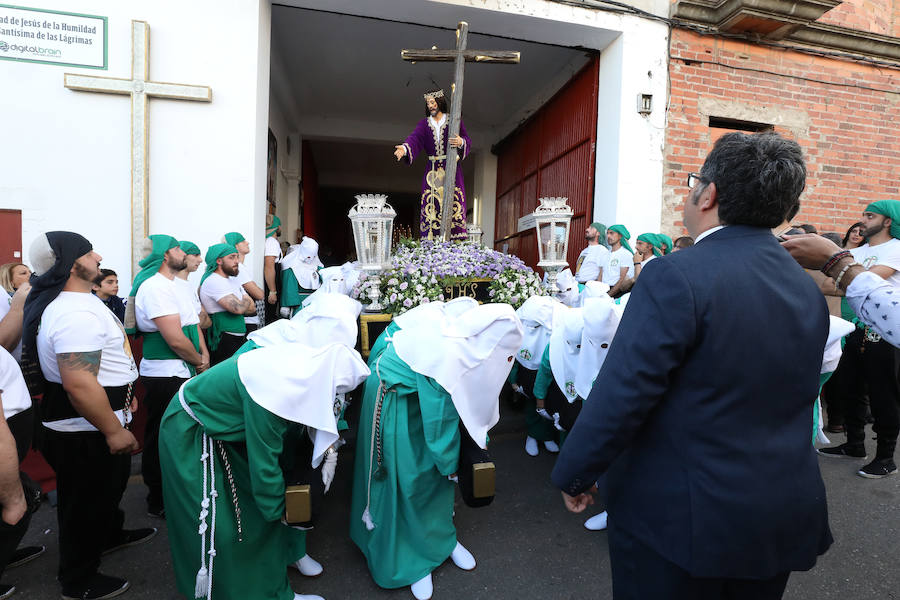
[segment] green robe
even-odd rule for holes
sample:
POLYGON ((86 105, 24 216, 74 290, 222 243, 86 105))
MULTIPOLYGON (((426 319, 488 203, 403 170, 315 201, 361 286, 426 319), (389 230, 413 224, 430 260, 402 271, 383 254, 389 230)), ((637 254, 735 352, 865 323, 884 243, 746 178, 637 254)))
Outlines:
POLYGON ((417 374, 397 356, 392 344, 380 338, 375 347, 379 352, 370 356, 372 373, 366 382, 360 420, 351 504, 350 535, 365 556, 374 581, 383 588, 397 588, 410 585, 429 574, 449 557, 457 542, 453 517, 455 484, 447 478, 457 471, 460 443, 459 418, 449 394, 431 378, 417 374), (380 473, 376 473, 378 463, 372 460, 373 418, 379 386, 378 372, 387 391, 384 395, 381 422, 383 460, 380 473), (362 520, 368 501, 369 512, 374 528, 370 531, 362 520))
MULTIPOLYGON (((294 314, 301 309, 303 301, 316 290, 301 287, 295 275, 291 269, 284 269, 282 272, 282 291, 280 301, 281 306, 292 308, 294 314)), ((319 279, 321 283, 321 275, 319 279)))
MULTIPOLYGON (((557 433, 551 422, 538 415, 536 411, 537 407, 533 389, 534 385, 530 388, 525 384, 524 414, 527 436, 539 441, 554 441, 558 438, 557 433)), ((524 385, 519 380, 521 374, 521 379, 526 383, 536 381, 536 372, 524 367, 515 360, 508 381, 519 385, 524 385)))
MULTIPOLYGON (((305 555, 305 534, 283 524, 285 486, 279 461, 285 434, 291 423, 259 406, 248 394, 238 376, 237 357, 232 357, 189 381, 183 388, 186 401, 211 438, 223 441, 231 465, 240 508, 243 540, 239 542, 231 492, 220 456, 216 456, 215 488, 218 492, 215 528, 215 556, 213 570, 213 599, 292 600, 294 596, 287 577, 287 565, 305 555)), ((201 460, 201 426, 186 413, 176 395, 162 418, 159 445, 168 532, 178 590, 188 598, 194 598, 195 578, 201 564, 201 539, 198 533, 200 504, 202 498, 203 466, 201 460)))

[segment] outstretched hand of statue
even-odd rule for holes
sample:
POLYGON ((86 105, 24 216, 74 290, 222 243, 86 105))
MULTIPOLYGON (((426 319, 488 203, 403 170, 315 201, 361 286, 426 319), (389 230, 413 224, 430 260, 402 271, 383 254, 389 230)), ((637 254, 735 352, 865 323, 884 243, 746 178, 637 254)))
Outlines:
POLYGON ((462 147, 464 143, 464 141, 462 137, 458 136, 451 138, 449 138, 449 143, 450 147, 457 148, 462 147))
POLYGON ((396 147, 395 145, 395 150, 394 155, 399 162, 406 154, 406 150, 405 146, 401 145, 397 145, 396 147))

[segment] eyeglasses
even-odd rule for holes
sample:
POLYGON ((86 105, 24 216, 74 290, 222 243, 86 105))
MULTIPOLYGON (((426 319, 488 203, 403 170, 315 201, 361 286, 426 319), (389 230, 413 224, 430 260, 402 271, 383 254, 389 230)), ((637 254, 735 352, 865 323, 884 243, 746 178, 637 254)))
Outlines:
POLYGON ((694 172, 688 174, 687 180, 687 184, 688 188, 692 189, 699 183, 709 183, 709 180, 698 173, 692 173, 694 172))

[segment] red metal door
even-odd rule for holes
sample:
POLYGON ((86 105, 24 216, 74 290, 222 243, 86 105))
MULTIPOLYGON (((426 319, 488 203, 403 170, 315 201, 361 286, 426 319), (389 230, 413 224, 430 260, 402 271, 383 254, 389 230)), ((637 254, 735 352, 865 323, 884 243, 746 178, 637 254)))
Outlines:
POLYGON ((583 235, 593 213, 593 189, 597 119, 597 101, 599 57, 595 57, 526 122, 497 145, 498 165, 495 231, 495 249, 502 251, 505 246, 534 269, 538 260, 536 238, 534 230, 517 232, 517 222, 520 217, 534 211, 538 204, 538 198, 547 196, 566 197, 574 212, 570 231, 568 261, 573 265, 582 247, 583 235))
POLYGON ((0 264, 15 262, 24 262, 22 256, 22 222, 20 210, 4 209, 0 209, 0 264))

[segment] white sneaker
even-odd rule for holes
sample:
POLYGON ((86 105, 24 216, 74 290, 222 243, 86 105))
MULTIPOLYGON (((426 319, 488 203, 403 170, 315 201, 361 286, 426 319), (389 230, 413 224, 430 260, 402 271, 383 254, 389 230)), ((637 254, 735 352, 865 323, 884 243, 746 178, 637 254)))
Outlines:
POLYGON ((294 593, 294 600, 324 600, 324 598, 320 596, 316 595, 304 595, 294 593))
POLYGON ((529 436, 530 437, 526 437, 525 450, 528 455, 533 457, 538 456, 539 451, 538 444, 536 439, 529 436))
POLYGON ((473 570, 476 566, 476 562, 472 554, 458 542, 451 554, 451 558, 455 565, 461 569, 466 571, 473 570))
POLYGON ((416 600, 430 600, 433 594, 433 585, 432 576, 430 573, 410 586, 411 591, 416 600))
POLYGON ((599 531, 607 529, 608 513, 605 511, 588 519, 584 524, 585 528, 592 531, 599 531))
POLYGON ((298 570, 303 575, 309 577, 315 577, 323 573, 323 566, 307 554, 300 559, 290 565, 298 570))
POLYGON ((558 453, 560 449, 558 445, 552 440, 544 441, 544 446, 547 451, 551 453, 558 453))

